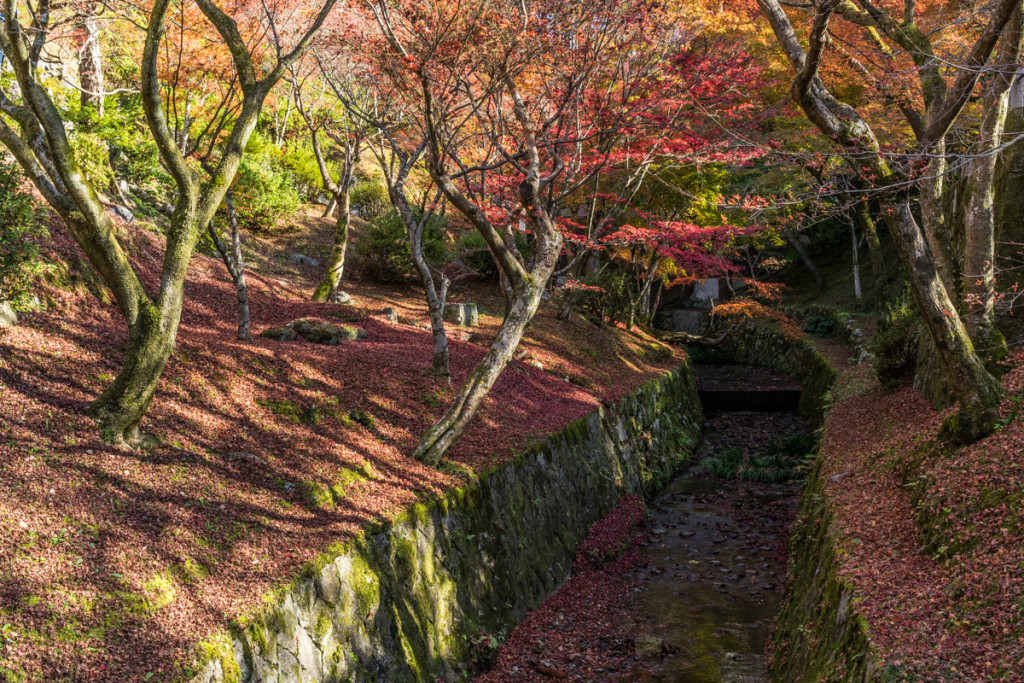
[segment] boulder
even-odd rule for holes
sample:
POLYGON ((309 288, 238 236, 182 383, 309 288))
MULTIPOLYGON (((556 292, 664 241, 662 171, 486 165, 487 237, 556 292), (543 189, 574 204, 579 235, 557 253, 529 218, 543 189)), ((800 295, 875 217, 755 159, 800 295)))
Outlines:
POLYGON ((477 304, 471 302, 462 304, 447 304, 445 307, 445 320, 450 323, 455 325, 467 327, 474 327, 479 325, 479 313, 477 304))
POLYGON ((367 331, 361 328, 350 326, 340 326, 339 329, 341 335, 341 339, 346 340, 354 340, 366 338, 368 335, 367 331))
POLYGON ((332 303, 341 304, 345 304, 349 303, 352 299, 351 295, 339 289, 337 290, 331 295, 330 300, 332 303))
POLYGON ((132 212, 125 206, 115 204, 110 207, 112 212, 120 218, 130 224, 135 223, 135 218, 132 212))
POLYGON ((297 335, 296 331, 290 327, 285 326, 268 328, 259 334, 263 337, 280 341, 291 341, 296 339, 297 335))
POLYGON ((312 343, 327 345, 334 345, 338 344, 340 340, 344 338, 341 328, 325 321, 310 319, 301 319, 288 324, 301 338, 312 343))
POLYGON ((0 327, 17 325, 18 321, 18 317, 11 304, 6 301, 0 301, 0 327))
POLYGON ((378 312, 387 319, 386 320, 391 323, 398 323, 399 321, 398 313, 396 309, 392 307, 385 307, 378 312))
POLYGON ((289 256, 289 261, 296 264, 314 267, 318 267, 319 263, 317 260, 300 253, 294 253, 289 256))

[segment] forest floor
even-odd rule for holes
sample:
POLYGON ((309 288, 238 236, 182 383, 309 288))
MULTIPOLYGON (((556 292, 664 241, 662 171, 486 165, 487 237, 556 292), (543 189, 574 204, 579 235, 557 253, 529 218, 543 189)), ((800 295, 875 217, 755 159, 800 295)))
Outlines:
POLYGON ((871 641, 884 665, 918 680, 971 681, 1024 681, 1024 452, 1024 421, 1019 413, 1024 389, 1024 359, 1017 357, 1002 380, 1006 393, 999 430, 971 446, 959 447, 937 440, 938 428, 948 411, 938 412, 909 385, 889 393, 879 385, 869 364, 854 366, 841 376, 827 423, 823 445, 825 491, 839 531, 839 575, 854 588, 858 613, 867 620, 871 641))
MULTIPOLYGON (((451 340, 452 386, 429 373, 432 345, 422 292, 414 286, 382 286, 347 278, 348 305, 310 303, 308 296, 324 269, 293 265, 287 258, 295 250, 326 262, 334 222, 308 215, 298 230, 248 244, 258 266, 248 274, 254 333, 307 316, 363 327, 368 338, 329 346, 255 338, 252 342, 235 341, 235 293, 222 263, 199 255, 190 266, 185 309, 177 346, 143 426, 157 444, 139 452, 104 445, 85 409, 117 372, 127 333, 117 309, 81 289, 53 289, 51 310, 23 315, 20 326, 0 329, 0 589, 0 681, 169 681, 181 675, 195 644, 261 604, 262 596, 333 543, 342 541, 370 523, 392 517, 413 502, 465 482, 472 472, 490 469, 605 402, 615 400, 680 362, 681 353, 642 335, 577 319, 567 324, 556 319, 553 305, 544 304, 522 343, 521 352, 499 380, 474 425, 438 470, 408 458, 420 434, 443 413, 454 391, 483 356, 500 323, 502 303, 497 292, 474 280, 457 281, 449 300, 478 302, 483 313, 473 341, 451 340), (386 305, 397 309, 400 321, 393 325, 378 313, 386 305)), ((161 238, 141 228, 123 228, 130 253, 150 289, 159 279, 161 238)), ((62 227, 53 227, 53 256, 69 260, 78 252, 62 227)))
MULTIPOLYGON (((833 338, 809 337, 840 372, 821 447, 824 464, 821 475, 838 538, 837 560, 840 578, 853 588, 857 612, 866 620, 871 641, 882 665, 902 680, 939 681, 1024 681, 1024 414, 1024 353, 1018 350, 1003 363, 1002 385, 1006 391, 997 432, 969 446, 956 446, 938 439, 939 426, 952 409, 938 411, 908 383, 890 392, 879 384, 870 358, 860 365, 852 362, 850 350, 833 338)), ((815 615, 809 613, 807 627, 812 628, 815 615)))

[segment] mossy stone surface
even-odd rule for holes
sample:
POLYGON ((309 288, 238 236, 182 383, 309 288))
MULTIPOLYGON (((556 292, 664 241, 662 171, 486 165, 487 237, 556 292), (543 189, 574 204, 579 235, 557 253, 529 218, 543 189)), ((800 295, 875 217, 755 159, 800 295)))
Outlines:
MULTIPOLYGON (((702 419, 693 373, 688 364, 648 384, 616 406, 590 413, 510 462, 480 474, 463 488, 450 490, 441 498, 418 502, 392 522, 366 529, 359 537, 326 550, 282 592, 274 594, 261 612, 232 629, 232 650, 242 681, 456 681, 472 673, 472 645, 482 632, 501 640, 567 579, 577 545, 592 524, 610 512, 620 497, 630 493, 650 494, 678 471, 699 435, 702 419)), ((208 657, 193 683, 219 683, 226 680, 220 659, 208 657)), ((333 496, 374 473, 364 471, 326 491, 333 496)))

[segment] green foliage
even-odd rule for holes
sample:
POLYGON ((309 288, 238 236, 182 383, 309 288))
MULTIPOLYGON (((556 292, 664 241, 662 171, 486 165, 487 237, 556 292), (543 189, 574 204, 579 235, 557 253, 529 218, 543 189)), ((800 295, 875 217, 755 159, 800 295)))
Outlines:
POLYGON ((392 210, 387 189, 378 179, 368 178, 356 183, 350 192, 350 205, 357 210, 360 217, 369 222, 373 222, 383 217, 392 210))
POLYGON ((361 409, 355 409, 349 413, 349 418, 355 422, 367 428, 371 428, 375 424, 375 419, 372 415, 361 409))
POLYGON ((769 483, 786 481, 801 477, 803 473, 803 466, 814 450, 815 440, 811 434, 802 431, 782 439, 772 439, 757 455, 746 458, 741 448, 731 448, 723 452, 711 455, 700 465, 706 472, 721 478, 769 483))
MULTIPOLYGON (((630 272, 622 268, 613 267, 604 269, 596 275, 588 275, 580 279, 584 284, 600 288, 600 290, 573 291, 564 295, 575 297, 577 306, 607 320, 611 325, 619 322, 628 323, 634 301, 638 298, 642 282, 630 272)), ((650 320, 640 317, 632 322, 643 325, 650 320)))
MULTIPOLYGON (((461 234, 456 242, 455 251, 467 266, 475 271, 482 277, 488 279, 498 278, 499 268, 490 252, 484 237, 477 230, 470 230, 461 234)), ((531 244, 529 237, 524 233, 516 231, 515 236, 516 245, 521 254, 528 255, 530 250, 531 244)))
POLYGON ((878 322, 878 327, 869 345, 869 351, 875 356, 874 369, 881 384, 888 389, 892 389, 908 378, 913 376, 917 361, 917 352, 920 333, 920 327, 909 290, 904 290, 901 294, 884 306, 878 322))
POLYGON ((827 337, 831 336, 836 325, 836 321, 833 317, 826 314, 813 314, 804 319, 804 331, 815 336, 822 337, 827 337))
POLYGON ((250 139, 240 165, 234 186, 235 203, 239 222, 245 228, 254 232, 272 229, 280 219, 297 211, 302 202, 293 175, 283 160, 284 153, 267 138, 255 132, 250 139))
MULTIPOLYGON (((365 274, 375 281, 386 284, 403 281, 415 273, 406 225, 400 215, 395 210, 390 210, 371 222, 368 228, 362 232, 356 246, 365 274)), ((435 214, 428 222, 423 234, 422 249, 427 262, 436 266, 443 265, 447 256, 445 220, 435 214)))
POLYGON ((102 191, 116 178, 157 192, 169 187, 172 181, 161 165, 159 151, 143 122, 145 118, 140 95, 125 94, 106 98, 104 115, 100 116, 93 108, 81 108, 79 97, 72 97, 67 100, 65 116, 76 125, 71 136, 77 160, 88 178, 102 191))
POLYGON ((51 267, 40 256, 40 243, 50 237, 47 228, 36 214, 31 196, 18 190, 21 178, 13 165, 0 165, 0 300, 8 300, 16 311, 29 309, 31 298, 32 281, 51 267))
MULTIPOLYGON (((303 144, 293 142, 286 144, 282 152, 281 161, 292 177, 292 184, 304 202, 312 202, 325 193, 319 168, 311 145, 303 138, 303 144)), ((327 160, 328 171, 333 181, 337 182, 339 174, 336 164, 327 160)))

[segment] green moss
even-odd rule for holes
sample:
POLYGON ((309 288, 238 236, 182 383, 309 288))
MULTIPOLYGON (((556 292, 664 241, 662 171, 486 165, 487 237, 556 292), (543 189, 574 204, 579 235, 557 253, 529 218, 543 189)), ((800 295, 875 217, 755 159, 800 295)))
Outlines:
POLYGON ((309 507, 319 509, 326 509, 332 507, 334 503, 331 489, 324 483, 312 481, 304 480, 299 482, 298 487, 304 500, 309 507))
POLYGON ((145 600, 146 607, 149 612, 154 612, 170 604, 176 598, 177 590, 171 570, 167 570, 146 580, 143 584, 143 589, 142 593, 145 600))
POLYGON ((214 661, 219 661, 223 675, 222 683, 242 683, 242 672, 235 658, 230 637, 226 634, 218 634, 202 642, 198 645, 200 669, 208 663, 214 661))
POLYGON ((318 615, 314 628, 314 633, 317 639, 322 642, 333 627, 330 617, 326 611, 321 611, 318 615))

